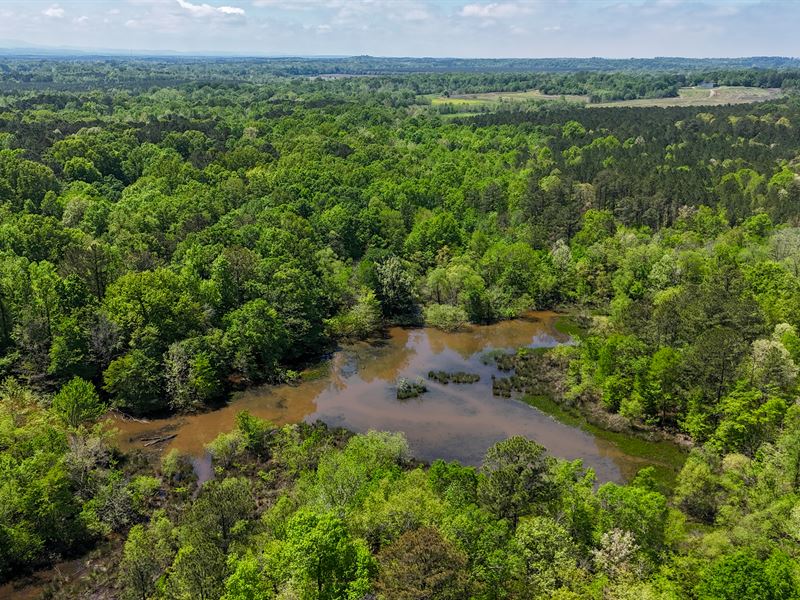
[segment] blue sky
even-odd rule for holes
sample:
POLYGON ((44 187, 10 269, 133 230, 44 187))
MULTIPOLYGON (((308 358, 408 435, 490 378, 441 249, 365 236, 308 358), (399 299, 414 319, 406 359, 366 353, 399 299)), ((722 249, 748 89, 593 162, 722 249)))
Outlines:
POLYGON ((303 55, 366 54, 386 56, 540 57, 559 56, 602 56, 606 57, 800 55, 800 0, 291 0, 28 0, 0 0, 0 46, 29 45, 148 51, 225 52, 255 55, 284 54, 303 55))

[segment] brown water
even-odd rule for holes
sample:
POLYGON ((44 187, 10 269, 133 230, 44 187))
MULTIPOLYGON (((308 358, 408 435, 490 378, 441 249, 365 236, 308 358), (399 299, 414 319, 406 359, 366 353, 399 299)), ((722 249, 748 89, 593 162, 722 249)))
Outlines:
POLYGON ((501 375, 491 362, 487 365, 480 360, 485 352, 496 349, 514 350, 519 347, 550 347, 571 341, 569 337, 554 330, 555 313, 536 312, 525 318, 484 326, 475 326, 457 333, 447 333, 431 328, 408 329, 391 328, 386 339, 349 345, 334 353, 319 377, 296 385, 262 386, 235 395, 227 406, 209 413, 180 416, 143 423, 117 420, 122 447, 142 447, 142 438, 176 434, 174 439, 161 445, 164 449, 175 448, 194 456, 197 469, 207 468, 204 444, 234 427, 236 414, 243 410, 279 424, 320 419, 328 424, 360 432, 372 429, 405 432, 415 456, 426 461, 440 458, 478 465, 489 445, 513 435, 523 435, 544 445, 555 456, 570 459, 582 458, 586 466, 594 468, 600 481, 623 481, 643 465, 642 460, 625 454, 614 444, 556 420, 519 400, 494 397, 491 391, 491 375, 501 375), (479 383, 441 385, 426 379, 429 370, 462 371, 481 374, 479 383), (400 376, 412 380, 423 376, 429 391, 414 399, 399 402, 396 398, 396 382, 400 376))

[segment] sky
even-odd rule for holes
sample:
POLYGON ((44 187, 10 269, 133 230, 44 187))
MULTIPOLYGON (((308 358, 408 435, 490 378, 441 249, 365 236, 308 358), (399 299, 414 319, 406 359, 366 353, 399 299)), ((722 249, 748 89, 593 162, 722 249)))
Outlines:
POLYGON ((340 55, 482 57, 638 57, 669 56, 711 57, 769 55, 800 56, 800 0, 303 0, 39 0, 0 0, 0 47, 34 46, 144 52, 229 53, 248 55, 340 55))

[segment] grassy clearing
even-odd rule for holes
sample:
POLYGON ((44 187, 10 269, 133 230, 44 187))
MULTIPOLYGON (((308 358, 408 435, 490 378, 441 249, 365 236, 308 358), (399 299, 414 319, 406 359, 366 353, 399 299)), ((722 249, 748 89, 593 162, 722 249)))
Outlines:
POLYGON ((508 104, 516 104, 537 101, 566 101, 584 104, 588 101, 588 97, 575 95, 548 95, 535 90, 515 92, 492 92, 446 96, 442 96, 433 94, 425 96, 434 107, 449 106, 456 110, 478 111, 483 110, 497 110, 508 104))
POLYGON ((564 424, 580 428, 594 436, 614 444, 622 453, 642 460, 643 466, 652 466, 655 470, 656 479, 661 487, 666 491, 670 491, 674 486, 675 480, 687 457, 686 452, 676 445, 668 441, 655 442, 646 440, 630 434, 609 431, 591 423, 582 415, 577 412, 566 408, 547 396, 537 395, 526 395, 521 399, 526 403, 553 417, 564 424))
POLYGON ((678 106, 711 106, 729 104, 739 104, 759 102, 777 98, 782 94, 780 90, 748 87, 724 86, 712 89, 693 87, 680 88, 678 97, 668 98, 641 99, 594 104, 588 106, 593 107, 644 107, 659 106, 663 107, 678 106))
POLYGON ((509 102, 540 101, 548 101, 563 100, 583 103, 588 102, 588 97, 580 95, 552 95, 544 94, 536 90, 527 90, 529 91, 511 92, 490 92, 458 95, 454 95, 449 97, 439 96, 435 96, 431 98, 432 104, 476 105, 509 102))
POLYGON ((548 95, 535 90, 516 92, 492 92, 457 95, 447 97, 433 94, 425 96, 434 107, 448 106, 460 111, 447 116, 464 116, 483 110, 498 110, 505 105, 536 101, 565 101, 583 104, 589 107, 632 107, 709 106, 729 104, 738 104, 760 102, 780 97, 783 93, 778 89, 770 89, 734 86, 724 86, 712 89, 693 87, 687 87, 679 89, 679 96, 674 98, 640 99, 591 104, 587 96, 577 95, 548 95))
POLYGON ((439 115, 441 117, 445 119, 453 119, 467 117, 473 117, 481 111, 471 111, 473 112, 459 111, 461 112, 450 113, 446 113, 439 115))

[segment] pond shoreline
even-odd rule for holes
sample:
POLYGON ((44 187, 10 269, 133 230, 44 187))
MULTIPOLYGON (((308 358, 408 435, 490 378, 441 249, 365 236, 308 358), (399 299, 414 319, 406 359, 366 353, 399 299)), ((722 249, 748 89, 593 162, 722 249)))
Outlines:
POLYGON ((138 450, 153 454, 176 449, 197 462, 207 461, 206 445, 220 434, 232 430, 240 410, 282 426, 288 423, 323 421, 329 426, 362 433, 371 429, 404 432, 418 460, 430 463, 438 458, 478 466, 488 448, 496 442, 518 434, 543 444, 552 455, 570 460, 581 459, 596 472, 599 481, 627 482, 644 463, 642 457, 627 454, 623 446, 591 429, 554 419, 545 411, 524 402, 520 394, 508 399, 493 394, 493 381, 506 376, 490 358, 493 353, 512 354, 520 347, 537 353, 556 346, 572 343, 572 335, 578 332, 577 324, 569 314, 541 311, 489 325, 471 325, 453 333, 425 327, 390 327, 380 339, 343 344, 330 358, 307 368, 296 383, 258 386, 234 394, 230 402, 216 410, 145 421, 116 420, 112 423, 119 429, 118 441, 122 450, 138 450), (428 391, 417 398, 398 400, 396 390, 399 380, 415 381, 422 378, 428 391), (431 371, 468 372, 478 377, 474 383, 442 382, 427 377, 431 371))
POLYGON ((595 411, 586 410, 585 406, 568 407, 548 395, 522 395, 520 400, 559 421, 582 429, 615 445, 630 456, 638 457, 656 470, 656 479, 664 492, 673 489, 676 478, 687 458, 689 448, 679 442, 672 436, 659 430, 649 432, 641 431, 629 426, 621 430, 609 428, 596 419, 595 411), (651 439, 654 432, 660 439, 651 439))

